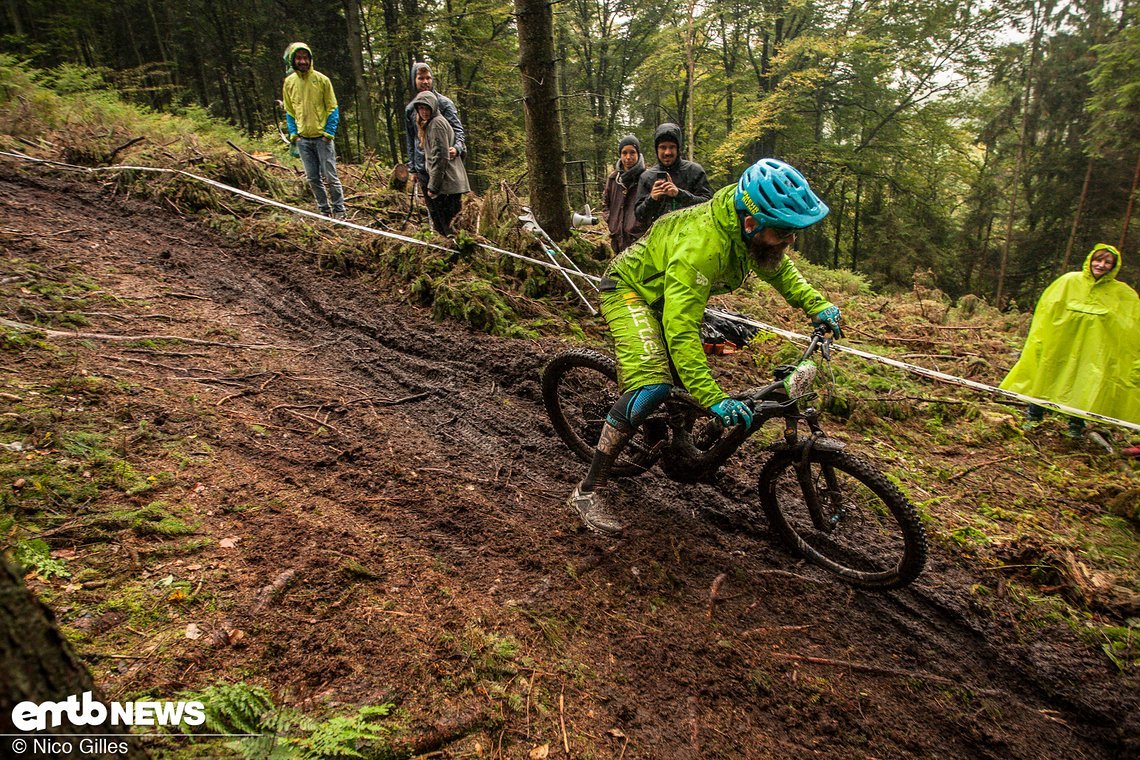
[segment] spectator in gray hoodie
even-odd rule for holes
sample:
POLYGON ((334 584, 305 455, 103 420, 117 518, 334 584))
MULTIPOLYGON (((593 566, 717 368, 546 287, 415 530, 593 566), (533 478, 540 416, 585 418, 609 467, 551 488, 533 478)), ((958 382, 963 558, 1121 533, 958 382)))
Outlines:
MULTIPOLYGON (((450 157, 460 156, 465 157, 466 151, 465 132, 454 103, 450 99, 434 90, 432 73, 429 64, 422 62, 415 62, 411 70, 413 100, 418 93, 426 91, 431 92, 437 97, 439 112, 451 125, 455 132, 455 140, 450 157)), ((408 162, 409 168, 417 180, 422 180, 422 186, 426 186, 427 174, 423 153, 418 142, 418 129, 413 103, 409 102, 405 108, 405 121, 408 162)))
POLYGON ((411 104, 416 115, 417 143, 424 157, 427 179, 422 185, 428 204, 433 227, 440 235, 450 236, 454 234, 451 223, 460 210, 463 194, 470 191, 462 154, 455 150, 456 132, 448 119, 440 114, 438 96, 430 90, 424 90, 417 94, 411 104))

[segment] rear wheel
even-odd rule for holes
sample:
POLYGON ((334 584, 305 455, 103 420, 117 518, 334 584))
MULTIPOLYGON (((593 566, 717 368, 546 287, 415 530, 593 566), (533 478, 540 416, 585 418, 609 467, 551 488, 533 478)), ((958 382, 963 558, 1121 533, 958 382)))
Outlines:
POLYGON ((760 495, 764 509, 774 529, 800 556, 860 587, 882 591, 907 585, 920 574, 926 562, 927 546, 925 532, 916 511, 899 490, 866 460, 847 452, 812 450, 804 461, 800 448, 773 454, 760 473, 760 495))
MULTIPOLYGON (((574 349, 557 355, 544 369, 542 377, 543 402, 555 431, 577 457, 586 463, 590 462, 608 413, 621 394, 618 386, 616 364, 613 358, 599 352, 587 349, 574 349)), ((652 467, 660 455, 661 448, 653 445, 668 437, 664 419, 651 419, 639 428, 610 470, 613 476, 639 475, 652 467)))

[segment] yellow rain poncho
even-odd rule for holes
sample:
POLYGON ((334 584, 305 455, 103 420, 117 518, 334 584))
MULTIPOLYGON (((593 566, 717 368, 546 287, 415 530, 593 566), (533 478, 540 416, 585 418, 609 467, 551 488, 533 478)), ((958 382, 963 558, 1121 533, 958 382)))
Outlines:
POLYGON ((1064 274, 1047 287, 1038 301, 1025 345, 1019 360, 1000 385, 1003 389, 1134 423, 1140 424, 1140 298, 1130 286, 1115 279, 1123 263, 1120 254, 1113 246, 1098 243, 1088 255, 1081 270, 1064 274), (1096 280, 1091 273, 1090 266, 1094 253, 1106 249, 1117 255, 1114 269, 1096 280))

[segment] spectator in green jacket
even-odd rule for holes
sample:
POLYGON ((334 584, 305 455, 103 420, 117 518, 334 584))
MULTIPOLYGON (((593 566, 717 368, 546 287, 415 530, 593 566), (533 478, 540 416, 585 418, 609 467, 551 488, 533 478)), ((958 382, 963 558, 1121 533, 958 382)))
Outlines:
POLYGON ((609 468, 632 436, 633 431, 665 400, 674 382, 670 360, 683 387, 727 425, 752 425, 750 408, 727 395, 712 377, 698 332, 709 297, 739 288, 751 270, 774 287, 792 305, 803 309, 839 337, 840 312, 804 279, 787 255, 798 231, 823 219, 830 212, 797 170, 780 160, 762 159, 746 170, 737 185, 722 188, 708 201, 662 217, 647 233, 610 264, 602 281, 601 310, 613 335, 622 395, 610 410, 587 475, 568 499, 588 529, 612 535, 623 530, 622 522, 606 509, 596 490, 606 482, 609 468))
POLYGON ((343 189, 337 173, 334 140, 339 120, 338 104, 330 79, 314 69, 311 49, 304 42, 295 42, 288 47, 284 56, 287 66, 293 70, 283 81, 283 100, 290 141, 296 144, 309 183, 321 212, 343 220, 346 216, 343 189))
MULTIPOLYGON (((1035 308, 1032 323, 1020 358, 999 386, 1003 389, 1079 409, 1140 424, 1140 342, 1135 338, 1140 329, 1140 298, 1132 287, 1116 279, 1123 263, 1121 251, 1106 243, 1098 243, 1088 254, 1080 270, 1063 274, 1044 290, 1035 308)), ((1071 415, 1068 419, 1068 435, 1076 440, 1084 434, 1085 419, 1071 415)), ((1026 426, 1031 428, 1041 421, 1046 409, 1030 403, 1026 426)))

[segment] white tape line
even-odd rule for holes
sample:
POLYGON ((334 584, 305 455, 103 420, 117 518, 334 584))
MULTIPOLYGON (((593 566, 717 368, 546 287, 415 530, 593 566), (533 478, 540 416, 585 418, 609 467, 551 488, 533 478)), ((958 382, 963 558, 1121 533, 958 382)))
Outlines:
MULTIPOLYGON (((143 166, 121 165, 106 167, 83 167, 1 150, 0 155, 87 173, 111 171, 136 171, 182 175, 264 205, 276 207, 300 215, 383 237, 451 253, 459 250, 404 235, 357 224, 344 220, 338 220, 319 213, 292 206, 182 170, 143 166)), ((483 243, 475 243, 481 248, 528 262, 534 265, 580 277, 598 283, 599 277, 569 270, 555 264, 534 259, 520 254, 483 243)))
MULTIPOLYGON (((1067 406, 1046 400, 1031 397, 915 365, 910 364, 855 348, 835 343, 833 349, 898 368, 925 377, 987 393, 1036 405, 1068 414, 1085 417, 1140 432, 1140 424, 1130 422, 1067 406)), ((724 318, 768 331, 797 342, 806 343, 811 339, 806 336, 764 323, 713 309, 708 310, 724 318)))
MULTIPOLYGON (((283 209, 291 212, 387 238, 448 252, 459 252, 454 249, 403 235, 328 217, 322 214, 291 206, 182 170, 154 167, 119 165, 108 167, 83 167, 1 150, 0 155, 33 162, 51 165, 82 172, 117 171, 131 170, 182 175, 259 203, 283 209)), ((1094 420, 1140 432, 1140 425, 1049 401, 1016 393, 839 344, 832 344, 835 350, 892 366, 917 375, 991 394, 1094 420)), ((580 277, 597 284, 602 278, 486 244, 476 243, 481 248, 524 261, 533 265, 559 271, 566 275, 580 277)), ((794 341, 806 343, 810 340, 807 336, 753 320, 713 309, 708 309, 722 317, 771 332, 794 341)))

